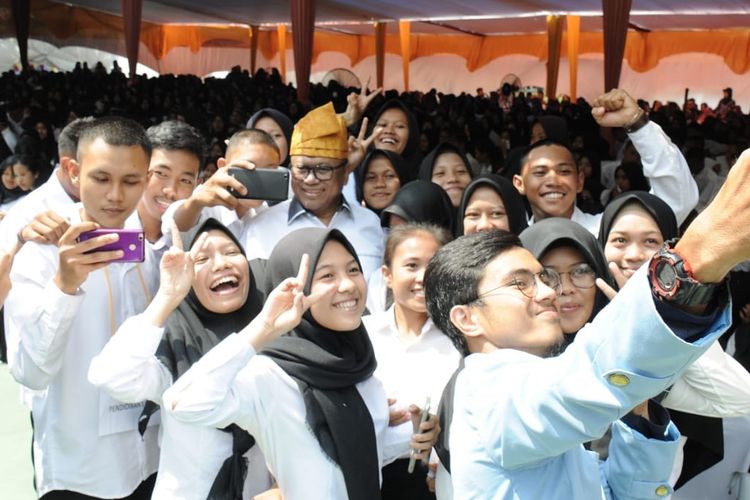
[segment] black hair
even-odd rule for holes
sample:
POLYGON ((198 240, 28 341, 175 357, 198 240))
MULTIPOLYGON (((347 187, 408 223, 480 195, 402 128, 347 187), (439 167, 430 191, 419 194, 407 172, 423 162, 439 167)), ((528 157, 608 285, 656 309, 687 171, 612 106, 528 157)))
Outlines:
POLYGON ((196 157, 199 161, 199 171, 204 168, 207 151, 207 145, 202 135, 193 127, 187 123, 175 120, 168 120, 148 128, 146 132, 153 149, 163 149, 169 151, 184 151, 196 157))
POLYGON ((267 146, 275 151, 280 159, 280 151, 274 139, 265 131, 258 129, 243 129, 233 134, 228 141, 226 150, 227 154, 230 149, 238 147, 243 144, 250 145, 256 144, 267 146))
POLYGON ((93 117, 77 118, 65 126, 60 133, 58 139, 58 155, 61 159, 63 157, 76 158, 77 154, 77 147, 80 136, 83 131, 87 126, 91 125, 94 121, 93 117))
POLYGON ((427 310, 433 322, 449 338, 460 353, 465 356, 470 354, 467 342, 463 334, 450 320, 450 310, 455 305, 467 304, 477 299, 479 283, 488 264, 498 255, 512 248, 521 247, 521 243, 517 235, 503 230, 488 231, 460 237, 440 248, 432 258, 425 272, 424 283, 427 310))
POLYGON ((578 167, 575 160, 575 156, 569 146, 561 142, 551 139, 542 139, 529 146, 525 151, 520 161, 520 166, 521 172, 523 172, 523 168, 528 161, 529 156, 531 152, 541 147, 556 146, 563 148, 568 151, 572 159, 572 163, 577 171, 578 167))
POLYGON ((136 122, 130 119, 113 116, 95 119, 90 125, 84 128, 79 137, 78 142, 77 160, 81 162, 80 153, 80 146, 94 141, 99 138, 103 139, 106 144, 113 146, 136 146, 141 148, 150 159, 152 148, 151 143, 143 127, 136 122))

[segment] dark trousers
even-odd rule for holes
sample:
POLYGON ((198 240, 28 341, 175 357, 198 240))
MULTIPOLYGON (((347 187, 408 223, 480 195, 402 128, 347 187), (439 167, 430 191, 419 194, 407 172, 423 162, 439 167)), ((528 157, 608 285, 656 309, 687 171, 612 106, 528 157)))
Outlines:
POLYGON ((384 467, 382 470, 383 479, 381 489, 382 500, 435 500, 435 494, 429 492, 426 482, 427 468, 422 462, 418 462, 412 474, 408 474, 408 465, 409 459, 400 459, 384 467))
MULTIPOLYGON (((137 489, 130 495, 119 500, 150 500, 155 483, 156 475, 155 473, 141 483, 137 489)), ((79 493, 65 490, 59 490, 50 492, 41 497, 40 500, 97 500, 97 498, 79 493)))

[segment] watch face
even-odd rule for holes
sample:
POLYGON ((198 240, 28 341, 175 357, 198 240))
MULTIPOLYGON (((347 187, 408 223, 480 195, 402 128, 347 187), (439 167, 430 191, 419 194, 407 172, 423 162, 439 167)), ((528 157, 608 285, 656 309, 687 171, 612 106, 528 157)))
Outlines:
POLYGON ((656 273, 656 279, 664 291, 669 292, 675 287, 677 275, 674 266, 669 262, 664 259, 662 259, 657 266, 656 273))

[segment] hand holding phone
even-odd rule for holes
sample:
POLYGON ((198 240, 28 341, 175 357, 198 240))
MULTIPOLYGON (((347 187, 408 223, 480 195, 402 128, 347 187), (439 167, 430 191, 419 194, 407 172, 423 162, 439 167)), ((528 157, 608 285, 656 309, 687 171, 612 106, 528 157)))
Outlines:
POLYGON ((85 241, 78 241, 81 234, 101 228, 95 222, 80 222, 70 226, 59 240, 59 250, 58 254, 59 264, 58 269, 53 281, 58 288, 64 293, 72 295, 76 293, 78 289, 91 272, 104 267, 117 259, 121 259, 124 255, 123 250, 101 250, 105 245, 109 245, 118 241, 119 235, 115 233, 100 234, 85 241))
POLYGON ((237 198, 274 201, 284 201, 288 199, 289 177, 290 173, 288 169, 284 168, 269 169, 265 168, 250 170, 243 168, 229 166, 228 174, 233 177, 245 187, 245 193, 241 193, 231 188, 230 193, 237 198))
POLYGON ((143 262, 145 259, 145 240, 143 231, 136 229, 117 229, 103 228, 84 232, 78 236, 77 242, 81 243, 105 235, 117 235, 117 239, 109 243, 105 243, 89 250, 84 253, 87 254, 121 250, 122 256, 109 261, 109 263, 118 262, 143 262))
MULTIPOLYGON (((421 425, 425 423, 429 418, 431 400, 430 396, 427 396, 426 401, 422 409, 420 419, 416 431, 418 434, 421 430, 421 425)), ((421 451, 412 447, 410 454, 410 457, 407 471, 409 474, 413 473, 415 468, 416 462, 416 455, 421 451)))

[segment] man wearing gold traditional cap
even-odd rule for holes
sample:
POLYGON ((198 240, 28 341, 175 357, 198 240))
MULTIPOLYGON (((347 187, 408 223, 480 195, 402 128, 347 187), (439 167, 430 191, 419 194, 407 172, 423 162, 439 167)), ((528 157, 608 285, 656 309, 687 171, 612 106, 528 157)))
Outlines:
POLYGON ((383 235, 378 218, 374 213, 355 204, 349 204, 341 193, 349 173, 357 166, 356 162, 348 162, 349 148, 347 127, 343 117, 336 115, 333 104, 329 103, 313 110, 298 122, 293 132, 290 147, 293 198, 277 205, 260 214, 247 224, 241 238, 249 258, 267 258, 275 245, 286 234, 296 229, 308 227, 338 228, 353 245, 360 259, 366 277, 380 267, 383 253, 383 235))

